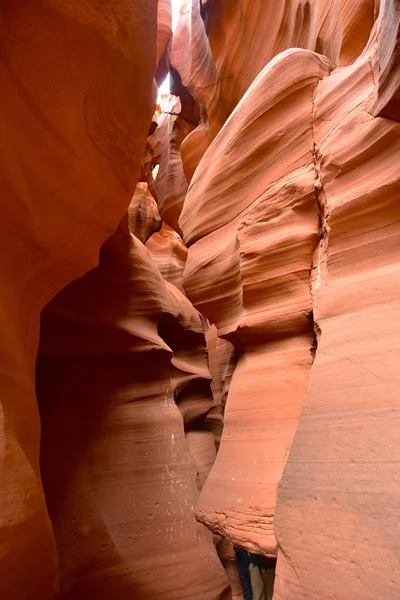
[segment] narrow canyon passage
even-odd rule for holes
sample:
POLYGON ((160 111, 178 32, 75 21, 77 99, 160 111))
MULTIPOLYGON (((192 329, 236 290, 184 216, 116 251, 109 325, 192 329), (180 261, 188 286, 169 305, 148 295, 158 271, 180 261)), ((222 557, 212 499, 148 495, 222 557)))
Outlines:
POLYGON ((0 131, 0 279, 0 409, 0 596, 10 600, 114 600, 272 600, 272 579, 253 563, 276 565, 273 600, 398 600, 400 589, 398 546, 399 461, 400 269, 400 0, 73 0, 14 1, 0 6, 0 57, 2 125, 0 131), (235 550, 242 549, 251 568, 238 569, 235 550))

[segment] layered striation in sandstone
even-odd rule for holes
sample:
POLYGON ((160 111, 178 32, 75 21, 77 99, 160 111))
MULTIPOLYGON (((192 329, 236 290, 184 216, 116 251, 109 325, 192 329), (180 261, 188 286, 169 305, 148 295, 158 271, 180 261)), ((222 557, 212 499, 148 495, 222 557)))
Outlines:
POLYGON ((124 0, 113 5, 86 0, 70 3, 57 0, 42 0, 32 3, 17 0, 1 4, 0 77, 1 84, 0 181, 1 196, 0 241, 1 304, 0 319, 1 408, 0 443, 1 462, 0 559, 0 597, 16 600, 32 598, 46 600, 54 597, 58 587, 57 555, 42 488, 39 466, 40 427, 35 392, 34 367, 38 344, 40 311, 59 290, 97 264, 99 246, 112 234, 128 205, 135 186, 153 106, 152 83, 156 65, 156 3, 140 0, 134 3, 124 0))
POLYGON ((146 246, 152 258, 153 262, 166 281, 170 282, 184 294, 183 283, 183 274, 187 257, 187 249, 182 239, 176 231, 164 223, 160 231, 156 233, 147 241, 146 246))
POLYGON ((368 107, 368 111, 374 116, 379 116, 398 121, 400 121, 400 0, 384 0, 380 6, 379 23, 375 36, 376 49, 377 55, 371 63, 374 76, 374 92, 372 100, 368 107))
POLYGON ((214 530, 257 552, 276 553, 273 519, 277 488, 296 427, 305 393, 311 361, 314 336, 309 278, 313 254, 319 241, 319 210, 314 190, 315 172, 313 161, 313 99, 319 82, 334 67, 327 59, 305 50, 291 50, 280 55, 260 74, 204 156, 192 180, 180 221, 189 250, 184 281, 185 290, 196 306, 217 326, 219 335, 233 343, 239 356, 231 382, 220 449, 215 465, 203 491, 197 510, 198 517, 214 530))
POLYGON ((215 406, 208 414, 207 419, 213 430, 217 448, 219 448, 223 428, 224 412, 228 393, 233 372, 235 368, 237 358, 234 346, 228 341, 218 337, 218 330, 213 324, 208 330, 206 336, 209 366, 212 379, 211 386, 215 406))
POLYGON ((157 127, 147 141, 146 164, 146 179, 150 182, 151 190, 156 200, 163 221, 176 231, 180 232, 178 221, 182 208, 188 185, 183 167, 180 148, 183 141, 195 126, 182 118, 182 104, 177 96, 170 96, 161 104, 161 112, 156 119, 157 127))
MULTIPOLYGON (((42 426, 41 468, 48 509, 54 530, 60 562, 61 593, 64 598, 108 598, 116 594, 121 598, 215 599, 229 596, 228 584, 214 548, 211 534, 195 520, 194 507, 198 493, 197 482, 202 482, 215 457, 214 434, 205 426, 204 419, 213 404, 204 335, 204 321, 187 299, 174 285, 165 282, 144 245, 129 231, 127 216, 102 248, 98 267, 63 290, 47 307, 42 316, 41 340, 37 370, 37 387, 42 426)), ((129 211, 129 224, 137 223, 138 205, 136 192, 129 211)), ((152 206, 149 202, 149 221, 154 222, 152 206)))
MULTIPOLYGON (((197 507, 198 518, 213 530, 250 549, 279 556, 275 596, 279 599, 364 598, 397 598, 400 581, 395 559, 397 530, 394 517, 398 492, 395 388, 397 384, 397 335, 399 282, 399 199, 398 52, 399 6, 396 0, 376 2, 308 3, 308 9, 315 8, 321 27, 314 46, 304 46, 317 51, 292 49, 273 57, 224 118, 230 115, 194 171, 179 222, 189 251, 184 276, 184 289, 197 308, 216 325, 219 336, 233 343, 238 358, 229 391, 220 450, 197 507), (377 547, 382 558, 378 563, 364 559, 377 547), (305 406, 292 450, 291 446, 304 401, 305 406)), ((222 18, 224 4, 209 3, 206 24, 212 50, 212 28, 218 31, 219 49, 223 49, 223 27, 229 30, 236 17, 232 9, 231 21, 222 18)), ((246 47, 244 63, 253 50, 246 47)), ((208 119, 213 120, 210 100, 208 119)))
MULTIPOLYGON (((348 2, 343 9, 339 0, 284 0, 280 3, 244 0, 203 1, 199 6, 198 0, 183 0, 177 27, 173 38, 171 52, 171 64, 179 73, 183 82, 206 113, 193 134, 185 142, 185 153, 196 166, 208 145, 214 138, 262 69, 279 53, 293 47, 314 50, 325 55, 334 62, 338 60, 342 38, 341 10, 347 14, 346 23, 352 23, 352 9, 348 9, 348 2)), ((348 24, 346 31, 350 37, 363 38, 357 47, 368 39, 369 32, 352 36, 351 24, 348 24)))
POLYGON ((400 125, 393 120, 370 116, 369 109, 371 98, 380 96, 379 68, 386 32, 395 28, 393 20, 394 2, 381 2, 380 12, 367 49, 353 65, 335 71, 320 83, 315 99, 314 118, 315 155, 323 233, 312 273, 313 308, 318 332, 318 348, 311 372, 307 398, 280 488, 277 507, 276 528, 280 549, 275 597, 279 600, 335 598, 397 599, 400 587, 400 572, 397 557, 398 526, 396 517, 399 493, 399 410, 397 398, 400 357, 399 337, 400 243, 400 125))
POLYGON ((0 343, 1 426, 0 595, 13 600, 111 598, 227 600, 232 596, 214 545, 232 583, 233 598, 240 598, 231 541, 258 553, 279 556, 274 600, 398 600, 400 577, 397 557, 399 476, 398 404, 400 249, 399 0, 183 0, 175 34, 171 35, 171 1, 121 0, 114 2, 39 0, 34 7, 17 0, 1 7, 0 75, 2 83, 0 263, 1 286, 0 343), (170 70, 172 96, 165 97, 154 116, 155 90, 170 70), (43 307, 36 374, 34 366, 39 342, 39 317, 43 307))
POLYGON ((172 33, 171 29, 172 21, 172 13, 171 0, 157 0, 158 7, 157 11, 157 37, 156 52, 157 68, 155 76, 157 85, 161 85, 167 75, 170 67, 170 50, 172 39, 172 33))

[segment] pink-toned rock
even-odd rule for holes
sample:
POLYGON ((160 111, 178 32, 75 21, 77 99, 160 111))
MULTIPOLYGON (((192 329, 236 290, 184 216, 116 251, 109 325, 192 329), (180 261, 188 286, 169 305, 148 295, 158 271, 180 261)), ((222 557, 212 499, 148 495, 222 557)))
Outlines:
POLYGON ((379 35, 377 40, 378 46, 378 57, 371 65, 373 72, 375 87, 373 99, 368 107, 368 111, 375 116, 380 116, 395 120, 400 122, 400 0, 381 0, 380 10, 379 35))
POLYGON ((396 598, 400 583, 393 559, 396 535, 393 523, 397 489, 394 391, 396 387, 396 342, 398 282, 398 255, 399 133, 396 122, 370 116, 372 100, 396 107, 397 16, 395 2, 382 2, 355 46, 363 53, 346 67, 334 70, 326 61, 311 75, 305 68, 324 60, 310 52, 289 50, 272 60, 253 83, 206 152, 192 178, 180 222, 189 251, 184 280, 185 290, 196 306, 217 326, 219 335, 233 342, 239 354, 230 389, 220 450, 197 507, 198 519, 243 547, 279 556, 276 595, 279 600, 335 598, 396 598), (378 546, 382 555, 381 574, 389 563, 392 575, 383 581, 377 574, 375 561, 364 559, 378 546), (288 455, 289 460, 280 489, 277 523, 273 528, 278 486, 288 455), (289 454, 311 374, 308 396, 294 446, 289 454), (370 27, 368 43, 360 42, 370 27))
POLYGON ((176 30, 173 37, 171 52, 171 64, 178 73, 184 86, 188 88, 199 103, 208 107, 214 97, 218 96, 220 84, 217 69, 210 48, 209 42, 200 12, 200 3, 196 0, 182 0, 181 7, 176 30))
POLYGON ((222 433, 225 407, 232 375, 236 365, 236 354, 233 345, 226 340, 219 338, 216 326, 212 325, 208 330, 206 336, 209 366, 210 372, 212 378, 211 387, 214 400, 214 408, 207 414, 207 421, 210 425, 215 437, 217 448, 219 448, 222 433))
MULTIPOLYGON (((194 504, 197 498, 196 472, 188 446, 185 430, 202 431, 201 423, 212 401, 209 389, 209 375, 204 340, 204 321, 186 298, 173 286, 165 283, 142 243, 129 232, 127 217, 102 249, 98 267, 63 290, 43 313, 37 376, 38 396, 42 422, 42 473, 47 503, 55 534, 60 564, 62 597, 69 598, 148 598, 216 600, 228 593, 228 586, 212 542, 212 535, 194 519, 194 504)), ((210 432, 214 453, 207 463, 215 458, 215 443, 210 432)))
POLYGON ((391 120, 371 117, 367 109, 376 84, 371 72, 375 72, 381 56, 380 45, 383 33, 387 28, 388 3, 381 2, 381 10, 368 48, 352 66, 335 71, 320 83, 315 103, 315 138, 323 235, 312 276, 314 312, 319 335, 316 359, 312 368, 306 402, 280 487, 276 520, 276 529, 280 548, 275 598, 279 600, 335 598, 339 600, 384 598, 396 600, 400 589, 400 571, 396 557, 398 536, 397 513, 399 488, 398 461, 400 450, 398 431, 399 340, 400 238, 400 125, 391 120))
POLYGON ((243 593, 236 561, 236 555, 232 545, 225 538, 220 538, 217 542, 217 550, 222 563, 227 573, 232 589, 232 600, 243 600, 243 593))
POLYGON ((204 156, 192 180, 180 220, 185 239, 190 246, 184 281, 185 290, 198 308, 217 326, 219 334, 235 344, 239 357, 231 382, 222 439, 216 462, 203 490, 197 509, 198 519, 237 544, 259 552, 277 554, 273 525, 277 486, 291 445, 305 395, 311 362, 314 335, 309 277, 313 255, 319 240, 319 211, 314 189, 315 176, 313 146, 313 99, 318 83, 332 68, 328 60, 304 50, 292 50, 280 55, 260 74, 204 156))
POLYGON ((113 232, 127 207, 135 187, 148 128, 153 110, 152 85, 156 64, 156 3, 140 0, 134 3, 124 0, 113 5, 86 0, 63 2, 56 0, 39 0, 35 3, 15 1, 2 3, 0 25, 1 130, 0 137, 0 186, 1 192, 0 247, 1 296, 0 326, 1 402, 0 457, 1 502, 0 515, 0 597, 12 600, 53 599, 58 587, 57 554, 42 488, 39 465, 40 425, 35 395, 34 366, 38 344, 40 311, 59 290, 97 264, 99 247, 113 232))
POLYGON ((340 66, 344 66, 352 64, 358 57, 364 49, 369 39, 372 28, 377 15, 379 3, 374 0, 342 0, 341 9, 342 41, 339 62, 340 66))
POLYGON ((157 62, 156 80, 158 85, 162 84, 168 74, 170 63, 170 48, 172 40, 171 21, 172 21, 171 6, 171 0, 158 0, 157 25, 157 44, 156 48, 157 62))
POLYGON ((33 8, 16 0, 1 9, 0 71, 3 83, 0 149, 2 204, 0 223, 1 314, 0 318, 1 414, 0 596, 11 600, 104 599, 226 600, 241 597, 231 542, 278 559, 274 600, 398 600, 400 583, 397 553, 398 457, 397 410, 400 266, 399 0, 253 0, 184 0, 172 41, 170 0, 106 3, 39 0, 33 8), (170 68, 171 88, 151 118, 157 89, 170 68), (44 305, 36 379, 34 365, 39 337, 39 315, 44 305), (233 587, 230 592, 214 543, 233 587))
POLYGON ((183 168, 180 150, 181 143, 195 127, 180 117, 181 105, 177 97, 171 95, 167 113, 163 111, 157 119, 158 125, 155 131, 148 139, 148 169, 158 165, 157 175, 154 181, 154 193, 162 219, 176 231, 179 232, 178 220, 180 215, 187 190, 188 184, 183 168))
POLYGON ((157 204, 150 192, 148 184, 140 182, 137 185, 128 210, 128 217, 130 229, 141 242, 144 243, 157 232, 162 228, 162 222, 158 210, 157 204))
POLYGON ((200 111, 200 120, 198 126, 184 138, 181 144, 181 157, 184 173, 189 184, 198 165, 210 142, 210 137, 207 113, 204 106, 201 106, 200 111))
POLYGON ((198 102, 206 107, 211 131, 211 140, 213 139, 254 80, 269 61, 280 52, 292 47, 298 47, 313 50, 325 55, 335 63, 338 59, 341 41, 340 2, 336 0, 284 0, 278 4, 271 2, 239 0, 208 1, 203 3, 204 16, 202 17, 198 0, 183 0, 183 5, 172 42, 171 63, 180 74, 184 85, 188 87, 198 102))
POLYGON ((150 253, 153 262, 162 275, 165 280, 171 283, 184 294, 182 279, 187 257, 187 249, 181 237, 171 228, 168 225, 164 224, 161 230, 150 237, 146 244, 146 247, 150 253))

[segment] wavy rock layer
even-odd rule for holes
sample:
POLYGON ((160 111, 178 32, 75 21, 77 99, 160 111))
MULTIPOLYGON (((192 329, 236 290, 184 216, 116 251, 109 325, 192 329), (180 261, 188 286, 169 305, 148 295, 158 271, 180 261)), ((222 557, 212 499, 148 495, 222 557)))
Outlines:
MULTIPOLYGON (((177 28, 172 41, 171 64, 179 72, 183 83, 190 91, 199 104, 205 108, 207 114, 194 133, 185 141, 185 154, 197 165, 207 146, 214 138, 262 69, 279 53, 293 47, 315 50, 336 63, 340 53, 342 37, 341 4, 338 0, 284 0, 278 3, 249 0, 224 0, 220 2, 205 1, 200 11, 198 0, 183 0, 177 28)), ((346 32, 357 48, 366 43, 369 33, 364 31, 373 25, 369 21, 362 33, 355 34, 349 23, 346 32)), ((347 11, 342 9, 351 24, 353 11, 346 2, 347 11)), ((354 47, 349 47, 346 56, 354 52, 354 47)))
POLYGON ((276 599, 367 598, 398 598, 400 586, 400 572, 397 559, 398 526, 396 518, 399 490, 398 384, 399 344, 400 224, 400 125, 388 119, 372 118, 366 111, 376 83, 370 69, 380 57, 379 39, 388 24, 384 22, 387 7, 383 2, 379 19, 368 50, 353 66, 337 70, 320 84, 315 103, 315 135, 317 167, 320 183, 319 193, 324 232, 312 278, 314 312, 320 334, 305 406, 280 488, 277 513, 277 534, 282 551, 278 561, 278 582, 275 595, 276 599))
POLYGON ((386 0, 381 4, 380 17, 381 22, 379 27, 378 42, 378 58, 373 62, 375 90, 373 99, 368 108, 369 112, 375 116, 380 116, 395 120, 400 121, 400 0, 386 0))
POLYGON ((198 517, 215 531, 227 536, 236 543, 257 551, 276 553, 276 543, 273 531, 273 518, 277 489, 284 463, 292 441, 306 390, 314 336, 311 312, 310 272, 313 254, 319 241, 319 210, 314 187, 316 177, 313 161, 313 98, 319 81, 331 71, 330 62, 308 51, 294 50, 282 54, 267 67, 257 79, 206 153, 193 178, 180 221, 187 242, 191 244, 185 273, 184 286, 191 299, 218 328, 219 333, 235 344, 239 357, 231 382, 223 435, 217 460, 203 492, 197 510, 198 517))
MULTIPOLYGON (((43 313, 37 376, 38 396, 42 422, 42 473, 47 503, 55 534, 60 562, 62 598, 109 598, 117 593, 118 598, 217 599, 228 593, 228 584, 214 548, 211 534, 195 520, 194 507, 198 493, 196 479, 202 480, 216 455, 213 434, 205 427, 204 418, 213 403, 210 388, 203 320, 187 299, 173 285, 165 283, 142 243, 129 233, 126 218, 115 234, 102 248, 98 267, 63 290, 43 313)), ((131 225, 137 203, 135 195, 130 212, 131 225)))
POLYGON ((158 0, 157 27, 157 47, 156 45, 157 62, 156 81, 158 85, 162 84, 168 73, 170 65, 170 47, 172 39, 171 24, 172 19, 171 8, 171 0, 158 0))
POLYGON ((150 237, 146 244, 146 247, 150 253, 154 264, 163 276, 165 280, 171 283, 183 293, 184 291, 182 282, 183 278, 183 274, 187 257, 187 249, 181 237, 171 228, 164 223, 162 229, 150 237))
POLYGON ((180 232, 178 221, 182 208, 188 185, 183 168, 180 150, 181 143, 194 127, 179 116, 176 116, 181 109, 179 99, 171 96, 171 101, 165 111, 160 114, 157 119, 158 126, 153 135, 148 138, 149 167, 158 165, 157 176, 153 184, 153 191, 163 221, 176 231, 180 232))
MULTIPOLYGON (((319 55, 307 50, 289 50, 272 58, 246 91, 194 171, 179 223, 189 250, 183 286, 197 308, 217 326, 219 336, 233 343, 238 358, 229 391, 220 450, 197 507, 198 518, 214 531, 249 549, 279 557, 275 596, 279 600, 337 598, 398 598, 400 575, 395 560, 398 532, 394 515, 398 494, 396 408, 399 271, 399 132, 397 104, 398 32, 400 17, 396 0, 383 0, 379 3, 361 2, 324 5, 323 1, 313 4, 321 27, 315 45, 319 55), (379 548, 379 561, 366 559, 375 548, 379 548)), ((222 17, 224 3, 206 3, 211 47, 213 26, 218 33, 219 48, 225 60, 223 28, 230 27, 235 18, 234 9, 228 26, 222 17)), ((245 51, 243 62, 253 65, 245 51)))
POLYGON ((72 3, 55 0, 40 0, 31 4, 17 0, 3 4, 1 11, 0 73, 1 83, 0 182, 1 196, 0 239, 1 309, 0 313, 1 413, 0 438, 2 504, 0 514, 0 596, 16 600, 53 598, 58 586, 57 559, 53 535, 47 513, 39 471, 39 420, 34 389, 34 367, 38 343, 40 311, 56 292, 97 264, 99 247, 113 232, 128 204, 135 186, 153 106, 151 94, 156 62, 156 2, 120 0, 111 11, 107 4, 84 0, 72 3))
POLYGON ((207 418, 212 428, 217 446, 219 448, 223 428, 224 414, 225 406, 233 372, 236 365, 236 356, 234 346, 229 342, 218 337, 218 333, 216 328, 213 324, 208 330, 206 336, 210 373, 212 377, 211 387, 214 400, 214 408, 208 414, 207 418))
MULTIPOLYGON (((177 29, 171 41, 171 8, 169 0, 112 2, 40 0, 33 6, 17 0, 1 7, 0 75, 2 80, 0 150, 1 227, 0 236, 1 485, 0 536, 0 596, 11 600, 111 598, 227 600, 232 597, 210 533, 196 521, 194 505, 199 497, 197 516, 211 531, 228 574, 232 569, 231 541, 259 553, 279 556, 274 600, 398 600, 400 573, 397 560, 399 472, 398 401, 400 249, 399 0, 202 0, 183 0, 177 29), (172 92, 151 120, 156 88, 171 67, 172 92), (36 379, 34 365, 38 346, 40 313, 44 307, 36 379)), ((234 572, 232 595, 239 596, 234 572)))

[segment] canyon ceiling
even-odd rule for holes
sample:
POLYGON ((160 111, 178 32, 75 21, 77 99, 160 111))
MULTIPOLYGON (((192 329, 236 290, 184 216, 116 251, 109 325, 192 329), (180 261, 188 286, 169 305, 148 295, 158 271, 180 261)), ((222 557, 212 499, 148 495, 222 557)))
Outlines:
POLYGON ((225 600, 242 598, 231 544, 277 559, 274 600, 397 600, 400 596, 400 148, 400 0, 182 0, 174 32, 170 0, 4 0, 0 4, 0 310, 0 597, 9 600, 111 600, 225 600), (157 103, 157 89, 170 73, 171 91, 157 103))

